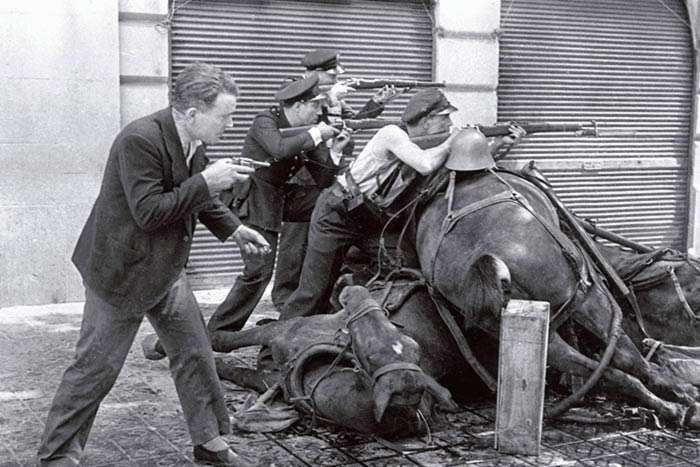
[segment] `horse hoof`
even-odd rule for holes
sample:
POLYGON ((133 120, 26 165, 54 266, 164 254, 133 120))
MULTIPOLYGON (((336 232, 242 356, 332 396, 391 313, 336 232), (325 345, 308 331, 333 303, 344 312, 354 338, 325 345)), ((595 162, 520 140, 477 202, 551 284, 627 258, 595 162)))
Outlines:
POLYGON ((166 357, 165 353, 161 352, 159 348, 159 340, 157 334, 150 334, 143 339, 141 343, 142 350, 145 358, 149 360, 155 361, 160 360, 166 357))
POLYGON ((687 411, 683 419, 682 427, 686 429, 691 429, 695 430, 700 429, 700 404, 694 403, 689 406, 687 411))

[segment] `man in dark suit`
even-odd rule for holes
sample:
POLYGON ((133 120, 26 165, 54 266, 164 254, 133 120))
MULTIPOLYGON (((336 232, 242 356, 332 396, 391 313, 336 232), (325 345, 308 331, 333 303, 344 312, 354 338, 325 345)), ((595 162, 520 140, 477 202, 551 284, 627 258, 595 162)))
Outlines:
POLYGON ((75 360, 65 372, 49 412, 38 455, 40 465, 78 465, 99 405, 114 384, 144 316, 152 323, 170 360, 170 367, 194 448, 194 460, 229 466, 252 465, 249 461, 235 453, 220 436, 230 432, 230 422, 214 363, 212 351, 202 316, 184 273, 197 216, 222 242, 232 236, 246 254, 265 254, 270 246, 260 234, 244 225, 218 200, 218 193, 246 180, 251 170, 222 159, 208 166, 204 146, 218 141, 227 127, 231 126, 238 95, 237 83, 228 75, 211 65, 195 64, 185 69, 177 78, 171 97, 172 106, 128 124, 116 137, 107 160, 100 192, 76 246, 72 259, 82 276, 86 289, 86 300, 75 360))

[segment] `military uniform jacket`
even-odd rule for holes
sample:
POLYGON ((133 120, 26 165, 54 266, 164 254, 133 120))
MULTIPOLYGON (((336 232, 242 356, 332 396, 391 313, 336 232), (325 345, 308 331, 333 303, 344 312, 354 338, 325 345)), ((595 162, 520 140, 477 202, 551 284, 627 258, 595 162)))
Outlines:
POLYGON ((212 198, 201 172, 208 162, 202 144, 195 153, 188 169, 170 107, 130 123, 117 136, 111 148, 107 161, 100 191, 75 248, 72 259, 86 284, 107 302, 117 307, 147 310, 159 302, 166 294, 181 272, 189 256, 196 216, 222 241, 229 237, 241 223, 237 217, 216 198, 212 198))
POLYGON ((276 232, 280 231, 285 211, 285 197, 289 179, 304 165, 304 158, 309 158, 319 162, 334 172, 335 168, 332 164, 328 149, 321 143, 317 149, 309 133, 305 131, 293 136, 282 137, 278 129, 291 127, 280 107, 273 107, 256 116, 246 136, 241 156, 261 161, 269 162, 272 166, 257 169, 251 177, 251 185, 247 197, 239 211, 241 217, 245 217, 246 223, 268 230, 276 232))

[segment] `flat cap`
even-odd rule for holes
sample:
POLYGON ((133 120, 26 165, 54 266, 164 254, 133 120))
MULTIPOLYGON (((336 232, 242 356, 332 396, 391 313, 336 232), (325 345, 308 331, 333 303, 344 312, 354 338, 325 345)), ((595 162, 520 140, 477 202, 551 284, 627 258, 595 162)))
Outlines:
POLYGON ((344 71, 339 63, 340 55, 338 51, 333 49, 317 49, 307 53, 303 58, 301 64, 308 70, 318 70, 332 72, 339 74, 343 73, 344 71))
POLYGON ((459 109, 450 104, 450 103, 442 92, 437 88, 427 88, 421 90, 413 95, 409 101, 403 113, 402 118, 403 122, 408 123, 412 123, 427 115, 442 115, 451 113, 459 109))
POLYGON ((298 79, 285 83, 275 95, 275 100, 286 103, 293 103, 299 101, 319 100, 324 99, 324 96, 320 94, 317 87, 318 81, 318 76, 312 75, 307 77, 298 79))

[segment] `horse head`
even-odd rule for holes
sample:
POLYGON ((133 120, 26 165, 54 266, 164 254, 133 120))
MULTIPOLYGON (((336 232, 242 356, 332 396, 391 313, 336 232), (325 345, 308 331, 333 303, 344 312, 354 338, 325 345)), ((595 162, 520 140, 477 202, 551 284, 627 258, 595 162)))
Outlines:
POLYGON ((636 296, 640 313, 638 318, 632 309, 626 310, 626 326, 628 333, 639 347, 644 336, 641 327, 645 328, 650 337, 668 344, 688 346, 700 346, 700 259, 671 249, 662 249, 644 253, 637 253, 614 246, 600 244, 599 248, 636 296))
POLYGON ((351 336, 353 352, 361 365, 371 377, 374 400, 374 418, 379 422, 389 407, 403 408, 407 407, 418 408, 425 394, 430 394, 441 407, 450 410, 456 410, 457 406, 452 399, 450 393, 430 376, 426 374, 418 364, 420 359, 420 347, 414 339, 400 332, 398 328, 390 322, 380 305, 372 298, 367 288, 360 286, 348 286, 342 290, 339 300, 348 315, 347 328, 351 336))

